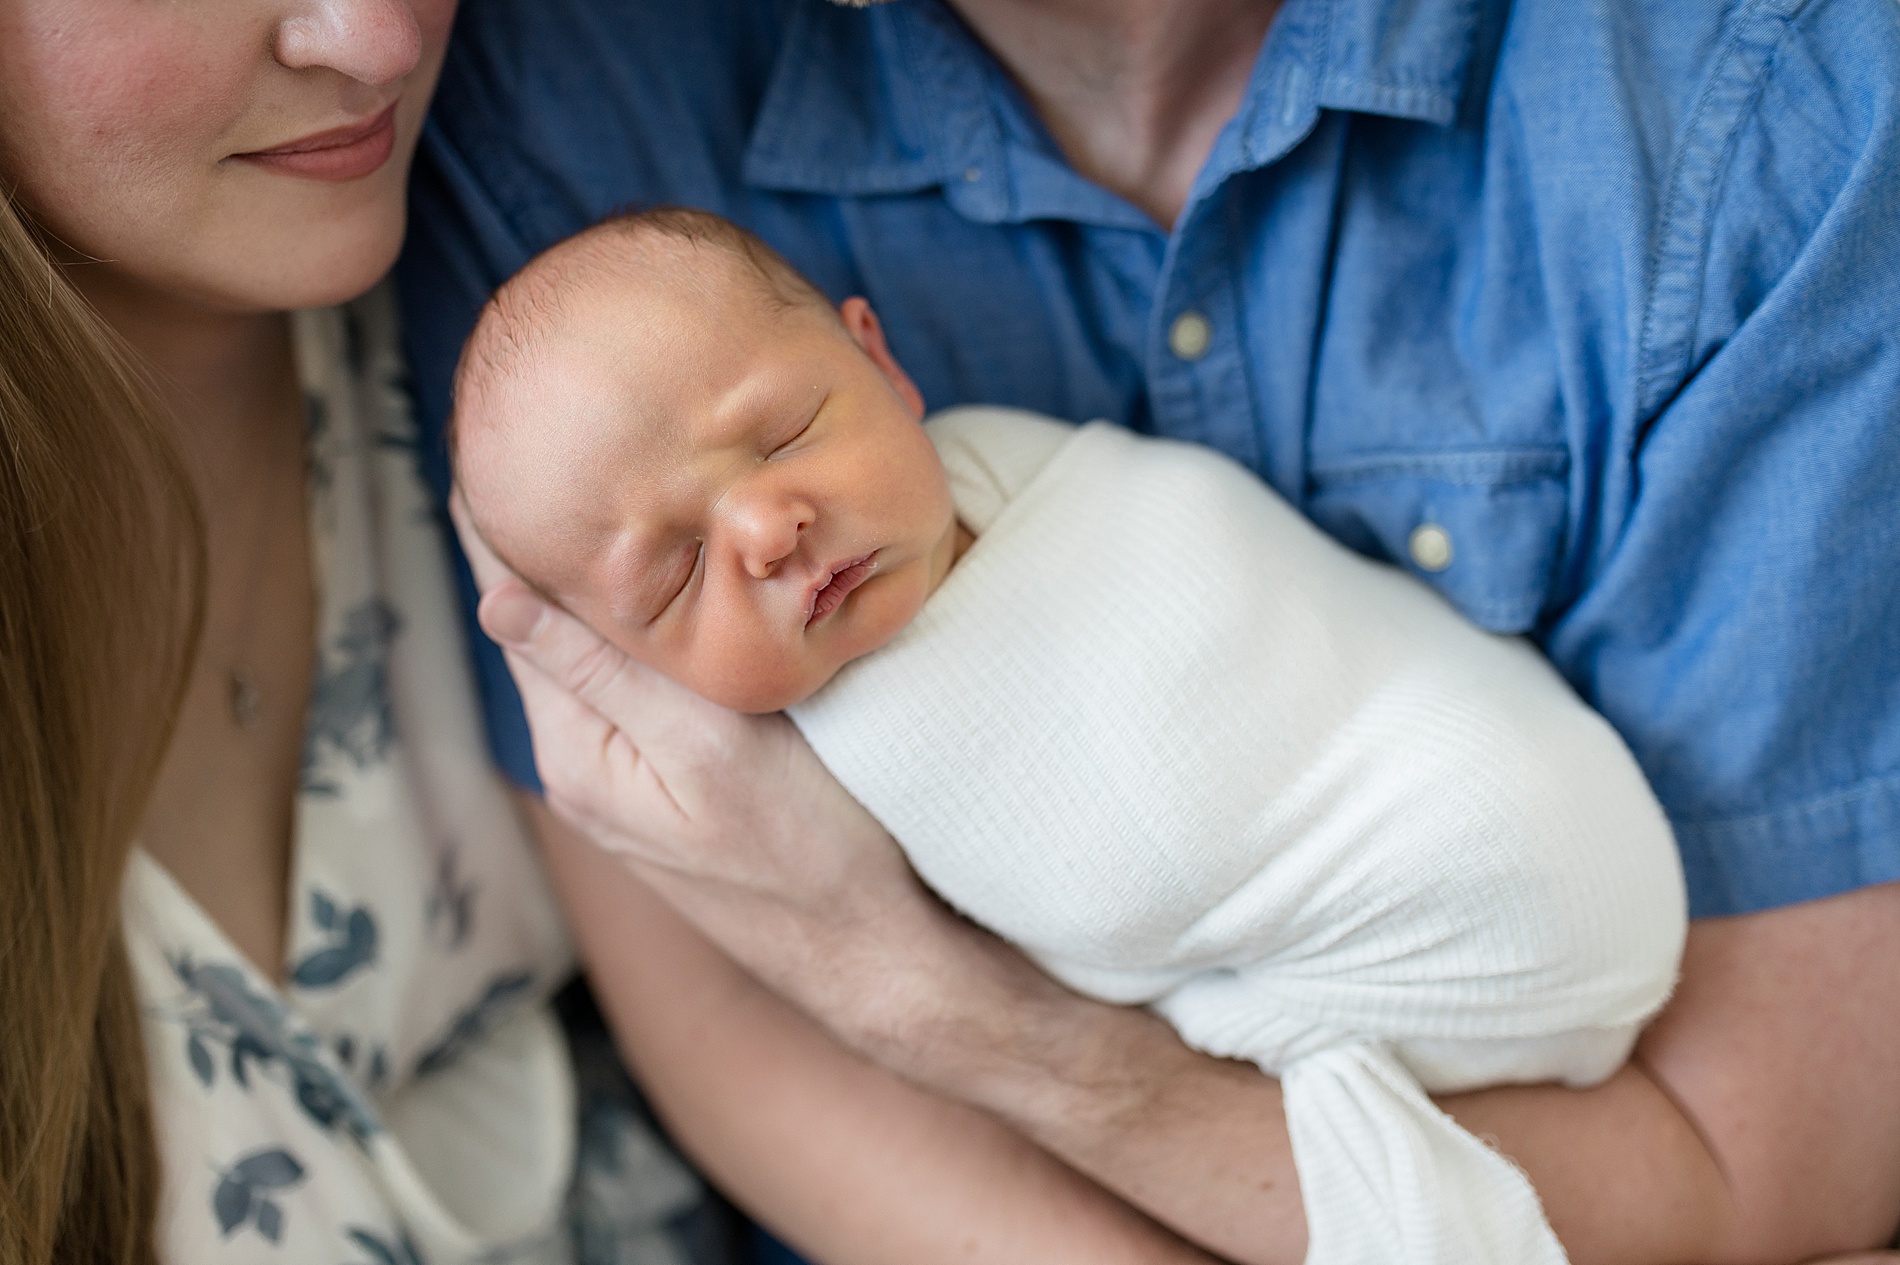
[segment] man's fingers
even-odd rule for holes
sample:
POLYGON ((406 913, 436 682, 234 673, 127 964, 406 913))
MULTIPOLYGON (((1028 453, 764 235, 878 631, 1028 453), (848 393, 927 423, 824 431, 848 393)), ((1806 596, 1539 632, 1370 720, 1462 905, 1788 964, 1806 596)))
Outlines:
POLYGON ((591 787, 607 783, 607 770, 602 767, 613 733, 613 727, 601 714, 567 692, 530 663, 511 653, 506 656, 534 736, 537 770, 550 797, 572 802, 591 787))
POLYGON ((478 620, 491 638, 506 649, 517 650, 531 643, 538 632, 541 620, 552 608, 518 579, 503 578, 485 591, 477 609, 478 620))
POLYGON ((529 663, 558 686, 617 723, 622 720, 619 695, 638 688, 646 672, 586 626, 540 598, 518 579, 508 578, 489 590, 478 605, 478 617, 485 631, 510 653, 529 663))
POLYGON ((507 657, 536 738, 535 755, 547 800, 564 818, 604 845, 622 849, 633 843, 635 827, 655 827, 687 817, 671 788, 641 750, 599 713, 512 652, 507 657))
POLYGON ((482 600, 477 613, 485 631, 515 657, 537 669, 554 686, 580 699, 641 748, 651 739, 677 740, 684 722, 687 729, 717 724, 726 714, 659 673, 630 658, 572 616, 540 598, 517 578, 501 580, 482 600))

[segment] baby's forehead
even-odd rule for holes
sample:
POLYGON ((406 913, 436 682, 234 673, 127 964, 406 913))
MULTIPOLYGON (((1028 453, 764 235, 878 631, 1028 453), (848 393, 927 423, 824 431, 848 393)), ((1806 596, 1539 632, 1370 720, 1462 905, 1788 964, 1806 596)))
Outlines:
POLYGON ((508 305, 512 316, 553 328, 564 318, 596 314, 605 307, 642 302, 691 308, 720 307, 737 300, 762 309, 771 307, 770 283, 744 258, 726 247, 678 238, 654 227, 615 225, 598 227, 560 245, 531 262, 497 297, 508 305), (507 294, 519 285, 519 296, 507 294))
POLYGON ((703 414, 753 374, 757 355, 803 322, 784 323, 788 308, 772 299, 748 262, 718 245, 680 240, 658 230, 618 227, 593 230, 540 256, 498 292, 472 338, 458 392, 458 463, 505 468, 525 459, 546 471, 564 467, 569 478, 593 485, 605 472, 589 463, 637 461, 649 471, 682 452, 677 420, 703 414))

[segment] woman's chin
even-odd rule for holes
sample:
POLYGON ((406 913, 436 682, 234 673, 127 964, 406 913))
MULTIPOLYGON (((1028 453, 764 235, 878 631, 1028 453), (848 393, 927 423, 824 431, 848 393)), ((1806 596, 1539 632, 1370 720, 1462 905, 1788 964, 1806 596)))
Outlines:
POLYGON ((274 267, 257 258, 238 276, 250 278, 251 304, 264 309, 285 310, 325 307, 353 300, 376 285, 391 270, 402 244, 402 219, 399 213, 354 231, 319 232, 299 247, 288 243, 274 267))
POLYGON ((141 277, 146 286, 216 311, 245 313, 321 308, 351 301, 375 286, 388 273, 401 249, 404 224, 402 200, 392 197, 391 205, 357 209, 353 214, 328 220, 314 217, 275 220, 259 217, 225 235, 208 235, 215 244, 147 270, 139 268, 140 253, 128 251, 120 256, 127 271, 141 277), (256 225, 270 225, 268 231, 257 231, 256 225))

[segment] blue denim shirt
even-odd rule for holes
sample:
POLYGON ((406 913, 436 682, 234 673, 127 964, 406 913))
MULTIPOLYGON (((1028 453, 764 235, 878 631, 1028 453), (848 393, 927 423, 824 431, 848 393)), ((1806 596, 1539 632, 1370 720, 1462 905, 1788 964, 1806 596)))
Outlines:
MULTIPOLYGON (((1766 908, 1900 877, 1900 7, 1891 0, 1576 0, 1287 0, 1173 231, 1073 172, 1006 74, 940 0, 903 0, 864 12, 801 0, 466 0, 416 170, 411 241, 398 271, 423 415, 439 426, 456 351, 485 295, 538 249, 625 205, 683 201, 721 212, 757 230, 834 296, 867 295, 930 406, 995 402, 1197 440, 1232 454, 1350 547, 1411 569, 1484 628, 1529 635, 1627 738, 1676 825, 1698 916, 1766 908)), ((499 656, 477 635, 491 728, 505 767, 532 783, 525 729, 499 656)))

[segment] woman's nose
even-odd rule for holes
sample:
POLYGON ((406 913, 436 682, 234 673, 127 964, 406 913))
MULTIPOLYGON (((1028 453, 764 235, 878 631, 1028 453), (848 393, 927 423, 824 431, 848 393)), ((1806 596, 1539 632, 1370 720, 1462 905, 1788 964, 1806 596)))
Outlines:
POLYGON ((786 560, 796 553, 804 531, 815 520, 815 511, 802 499, 777 495, 765 490, 736 497, 731 507, 730 525, 741 562, 748 574, 759 581, 772 578, 786 560))
POLYGON ((415 68, 421 56, 421 30, 409 0, 300 0, 278 26, 275 53, 278 62, 290 69, 329 68, 364 83, 379 86, 395 82, 415 68))

